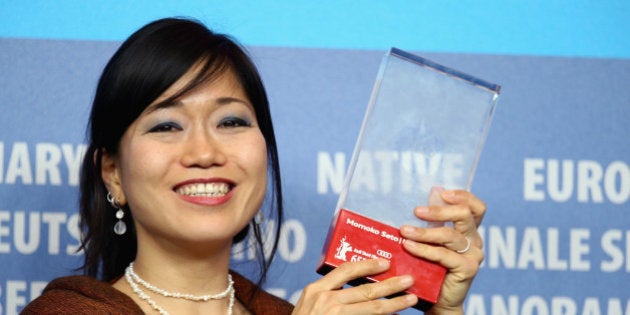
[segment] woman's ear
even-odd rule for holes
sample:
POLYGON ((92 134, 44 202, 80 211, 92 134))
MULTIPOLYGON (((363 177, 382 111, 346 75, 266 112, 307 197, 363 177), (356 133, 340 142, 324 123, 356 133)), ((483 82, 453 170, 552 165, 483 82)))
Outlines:
POLYGON ((112 195, 118 203, 121 206, 126 204, 126 198, 123 191, 122 186, 118 157, 117 155, 111 154, 104 149, 100 149, 100 153, 95 151, 94 158, 98 160, 100 154, 101 163, 101 175, 106 186, 108 190, 112 195))

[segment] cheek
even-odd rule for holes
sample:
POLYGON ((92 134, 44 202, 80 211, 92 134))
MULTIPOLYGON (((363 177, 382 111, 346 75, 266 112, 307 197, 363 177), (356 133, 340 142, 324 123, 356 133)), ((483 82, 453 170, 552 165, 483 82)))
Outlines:
POLYGON ((260 142, 256 148, 256 154, 251 154, 251 163, 255 172, 253 175, 255 179, 256 183, 254 188, 257 192, 255 198, 257 205, 255 210, 258 211, 262 204, 264 199, 267 192, 268 176, 268 167, 267 150, 266 145, 264 139, 260 141, 260 142))
POLYGON ((263 197, 266 191, 268 162, 267 157, 267 150, 264 138, 261 136, 251 138, 240 146, 237 151, 239 156, 240 166, 250 179, 253 184, 252 189, 257 190, 263 197))
POLYGON ((255 143, 252 143, 252 147, 254 148, 253 153, 256 153, 250 155, 250 162, 254 167, 260 174, 261 180, 262 178, 266 184, 267 170, 268 161, 267 158, 267 150, 266 143, 261 134, 260 137, 255 143))
POLYGON ((161 171, 166 169, 167 154, 154 145, 150 145, 147 141, 125 141, 121 143, 121 155, 123 158, 121 162, 122 167, 121 174, 122 183, 125 191, 130 192, 144 187, 143 183, 149 183, 153 182, 161 175, 161 171))

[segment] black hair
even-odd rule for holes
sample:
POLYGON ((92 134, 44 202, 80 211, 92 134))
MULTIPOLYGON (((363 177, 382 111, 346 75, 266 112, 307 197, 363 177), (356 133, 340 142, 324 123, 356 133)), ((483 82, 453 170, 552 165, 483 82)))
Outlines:
POLYGON ((85 260, 81 268, 85 274, 107 281, 120 277, 129 263, 135 259, 137 244, 131 213, 128 206, 124 206, 127 231, 124 235, 114 235, 113 228, 115 222, 114 211, 106 197, 108 192, 101 174, 101 161, 104 153, 117 155, 120 141, 126 130, 146 108, 195 65, 201 63, 202 68, 195 77, 166 101, 171 101, 183 95, 202 83, 209 81, 230 70, 234 73, 254 108, 259 127, 266 142, 268 159, 268 179, 271 183, 266 196, 266 204, 271 207, 272 217, 277 220, 271 251, 266 254, 260 227, 252 223, 235 236, 234 243, 241 241, 247 236, 251 228, 259 253, 258 257, 261 268, 258 284, 263 283, 277 247, 283 214, 281 183, 277 148, 266 91, 257 69, 243 48, 227 35, 214 33, 198 21, 181 18, 165 18, 150 23, 141 28, 124 41, 105 67, 98 83, 88 124, 88 147, 83 161, 80 186, 80 208, 82 237, 80 250, 85 252, 85 260))

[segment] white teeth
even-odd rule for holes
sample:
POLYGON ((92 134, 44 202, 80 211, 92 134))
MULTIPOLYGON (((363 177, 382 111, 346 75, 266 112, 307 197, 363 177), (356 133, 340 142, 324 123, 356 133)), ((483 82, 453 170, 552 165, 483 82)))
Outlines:
POLYGON ((182 195, 195 196, 201 196, 214 197, 223 196, 228 193, 229 189, 229 185, 225 183, 197 183, 183 186, 177 189, 177 193, 182 195))

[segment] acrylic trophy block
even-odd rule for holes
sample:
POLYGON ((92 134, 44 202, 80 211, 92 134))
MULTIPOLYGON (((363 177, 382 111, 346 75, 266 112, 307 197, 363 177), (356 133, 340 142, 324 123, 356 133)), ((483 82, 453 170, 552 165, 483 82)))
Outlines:
POLYGON ((416 218, 412 211, 417 205, 440 204, 439 193, 441 189, 470 189, 474 172, 488 129, 500 87, 393 47, 383 58, 366 112, 346 178, 327 237, 317 271, 323 275, 347 261, 356 261, 380 257, 391 261, 391 268, 387 272, 351 282, 351 285, 379 281, 398 275, 411 274, 415 280, 414 284, 406 293, 416 294, 420 301, 416 307, 425 311, 437 302, 446 271, 442 266, 413 256, 403 249, 399 228, 403 224, 427 227, 431 225, 416 218))

